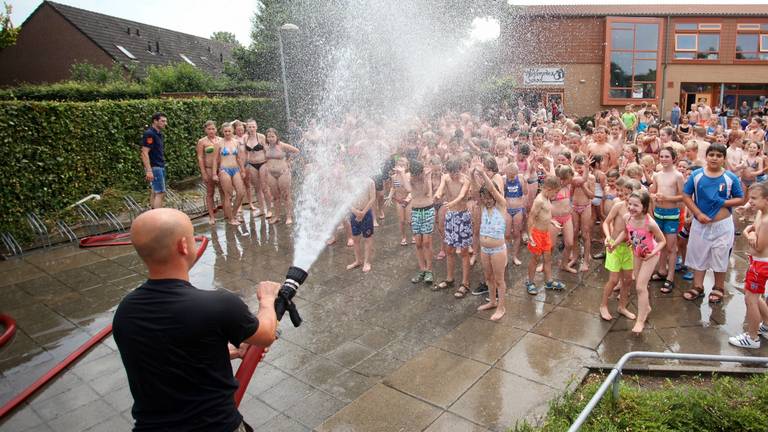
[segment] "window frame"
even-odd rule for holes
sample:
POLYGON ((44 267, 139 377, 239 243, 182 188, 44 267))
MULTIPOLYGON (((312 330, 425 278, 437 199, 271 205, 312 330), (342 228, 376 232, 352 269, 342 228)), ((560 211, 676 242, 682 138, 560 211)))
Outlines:
MULTIPOLYGON (((605 32, 604 36, 605 50, 603 69, 602 105, 617 105, 638 104, 644 102, 658 104, 660 99, 662 81, 661 76, 662 64, 666 41, 664 37, 664 22, 663 18, 608 16, 605 21, 605 32), (626 88, 624 87, 612 87, 610 81, 611 76, 612 38, 611 30, 614 23, 625 23, 634 25, 641 24, 656 24, 658 28, 658 35, 656 53, 656 77, 655 81, 636 81, 645 84, 655 84, 655 98, 620 98, 610 97, 610 89, 626 88)), ((643 60, 641 56, 637 59, 637 55, 646 52, 650 54, 651 50, 635 50, 636 41, 633 34, 633 50, 620 50, 616 52, 631 52, 633 68, 631 72, 633 79, 629 88, 633 91, 635 86, 634 75, 634 63, 638 60, 643 60)))
POLYGON ((690 63, 694 64, 709 63, 720 63, 722 59, 722 36, 723 24, 720 20, 700 19, 688 19, 676 20, 669 24, 671 27, 669 31, 674 35, 674 42, 671 47, 671 55, 670 62, 675 63, 690 63), (718 35, 718 46, 716 51, 700 51, 700 36, 703 35, 718 35), (695 36, 696 44, 696 49, 679 49, 677 41, 680 35, 691 35, 695 36), (677 53, 694 53, 694 58, 689 59, 685 58, 676 58, 677 53), (718 55, 716 59, 704 58, 697 58, 700 53, 705 55, 714 54, 718 55), (678 29, 678 25, 695 25, 695 29, 678 29))
POLYGON ((738 64, 764 64, 768 63, 768 34, 768 20, 751 20, 747 22, 738 23, 736 27, 736 34, 734 40, 734 62, 738 64), (757 36, 757 44, 756 51, 738 51, 738 40, 740 35, 753 35, 757 36), (737 55, 744 52, 757 55, 757 58, 738 58, 737 55), (766 55, 765 59, 760 58, 761 55, 766 55))

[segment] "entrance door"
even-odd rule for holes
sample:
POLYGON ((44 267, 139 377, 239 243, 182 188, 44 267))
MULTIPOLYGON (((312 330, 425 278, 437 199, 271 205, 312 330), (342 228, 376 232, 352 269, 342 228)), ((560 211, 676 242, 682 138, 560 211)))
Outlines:
POLYGON ((561 90, 557 92, 546 92, 547 109, 550 113, 552 110, 552 106, 553 102, 556 103, 559 108, 558 111, 563 112, 565 108, 563 103, 564 99, 564 94, 561 90))

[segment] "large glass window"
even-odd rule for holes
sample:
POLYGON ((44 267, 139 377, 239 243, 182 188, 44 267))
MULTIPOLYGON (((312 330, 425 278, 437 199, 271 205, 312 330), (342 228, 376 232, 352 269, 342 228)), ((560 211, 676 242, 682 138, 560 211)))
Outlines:
POLYGON ((743 23, 737 25, 736 50, 736 60, 764 61, 768 60, 768 24, 761 24, 757 23, 753 24, 743 23))
POLYGON ((720 48, 720 36, 721 24, 715 23, 677 23, 675 26, 675 47, 674 60, 718 60, 720 48))
POLYGON ((621 104, 627 102, 643 100, 656 100, 659 82, 660 43, 661 37, 661 20, 653 18, 608 18, 607 20, 607 28, 606 41, 608 45, 608 54, 606 58, 603 103, 608 104, 621 104))

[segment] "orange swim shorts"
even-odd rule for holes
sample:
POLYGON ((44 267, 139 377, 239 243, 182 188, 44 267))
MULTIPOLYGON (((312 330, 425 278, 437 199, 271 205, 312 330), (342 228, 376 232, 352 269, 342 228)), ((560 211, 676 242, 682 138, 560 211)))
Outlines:
POLYGON ((540 255, 552 252, 552 243, 550 233, 546 231, 539 230, 535 228, 531 228, 531 238, 528 243, 527 247, 530 252, 535 255, 540 255))

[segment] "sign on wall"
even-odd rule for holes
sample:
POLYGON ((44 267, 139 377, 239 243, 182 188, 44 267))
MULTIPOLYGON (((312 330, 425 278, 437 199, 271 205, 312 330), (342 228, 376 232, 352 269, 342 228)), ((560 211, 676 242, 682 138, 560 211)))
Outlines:
POLYGON ((524 85, 564 85, 565 72, 563 68, 526 68, 524 71, 524 85))

